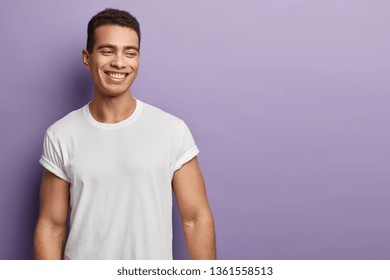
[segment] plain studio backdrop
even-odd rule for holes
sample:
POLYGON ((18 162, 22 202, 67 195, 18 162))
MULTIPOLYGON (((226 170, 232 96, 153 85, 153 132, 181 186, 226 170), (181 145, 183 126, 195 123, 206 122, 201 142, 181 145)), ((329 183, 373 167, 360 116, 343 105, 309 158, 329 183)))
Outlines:
MULTIPOLYGON (((89 72, 82 66, 81 51, 86 45, 86 27, 90 18, 100 10, 110 7, 128 10, 140 20, 142 33, 140 73, 131 91, 135 97, 180 117, 187 122, 200 149, 199 160, 205 179, 210 203, 215 217, 218 255, 219 259, 390 259, 390 159, 390 94, 390 71, 389 1, 369 0, 318 1, 314 0, 231 0, 99 1, 1 0, 0 5, 0 121, 0 179, 0 259, 31 259, 34 229, 39 209, 38 195, 42 168, 39 163, 44 133, 48 126, 69 112, 85 105, 92 97, 93 89, 89 72)), ((174 206, 174 258, 187 259, 184 237, 178 212, 174 206)))

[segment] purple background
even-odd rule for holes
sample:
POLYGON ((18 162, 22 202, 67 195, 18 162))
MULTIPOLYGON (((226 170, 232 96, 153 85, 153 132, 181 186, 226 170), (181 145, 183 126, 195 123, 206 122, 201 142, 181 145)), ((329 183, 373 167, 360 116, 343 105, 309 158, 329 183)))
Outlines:
MULTIPOLYGON (((389 1, 330 1, 244 0, 184 1, 177 0, 153 1, 61 1, 39 0, 30 1, 2 0, 0 4, 0 78, 0 134, 1 155, 0 160, 0 259, 32 259, 32 238, 38 211, 38 195, 42 168, 38 162, 42 148, 43 135, 47 127, 70 111, 83 106, 92 96, 91 80, 81 61, 81 51, 86 42, 86 25, 90 18, 101 9, 108 7, 127 9, 141 21, 142 37, 141 70, 132 91, 134 96, 180 117, 187 122, 201 151, 199 157, 216 223, 218 258, 223 259, 390 259, 390 184, 389 77, 390 71, 389 1)), ((177 259, 188 258, 178 213, 175 207, 175 223, 174 254, 177 259)))

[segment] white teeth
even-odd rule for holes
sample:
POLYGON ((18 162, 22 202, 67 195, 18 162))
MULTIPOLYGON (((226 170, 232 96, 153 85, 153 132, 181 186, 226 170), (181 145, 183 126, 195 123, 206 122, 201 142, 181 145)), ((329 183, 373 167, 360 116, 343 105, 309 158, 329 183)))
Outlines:
POLYGON ((116 79, 123 79, 126 75, 127 74, 121 73, 117 73, 109 72, 109 76, 116 79))

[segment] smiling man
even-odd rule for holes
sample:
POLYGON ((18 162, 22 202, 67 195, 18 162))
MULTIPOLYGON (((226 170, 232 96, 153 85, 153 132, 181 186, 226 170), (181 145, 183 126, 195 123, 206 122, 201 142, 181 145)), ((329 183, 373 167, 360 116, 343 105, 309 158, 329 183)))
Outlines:
POLYGON ((174 192, 181 217, 190 259, 216 259, 214 224, 207 198, 204 181, 197 160, 198 149, 187 125, 181 119, 133 97, 130 89, 138 73, 140 54, 140 29, 138 21, 127 12, 114 9, 107 9, 93 16, 88 25, 87 48, 82 51, 82 57, 85 67, 90 70, 94 84, 93 100, 81 108, 68 114, 48 128, 45 135, 42 155, 40 162, 44 168, 40 197, 40 213, 35 231, 34 254, 36 259, 172 259, 172 193, 174 192), (66 238, 66 223, 70 211, 69 234, 66 238))

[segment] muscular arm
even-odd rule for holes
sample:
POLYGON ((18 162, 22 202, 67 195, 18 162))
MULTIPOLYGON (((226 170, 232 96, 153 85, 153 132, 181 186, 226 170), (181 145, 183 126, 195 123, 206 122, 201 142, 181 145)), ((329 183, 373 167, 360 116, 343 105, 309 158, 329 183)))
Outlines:
POLYGON ((190 259, 216 259, 216 246, 214 226, 214 221, 207 199, 204 180, 196 157, 185 164, 178 170, 174 173, 173 182, 173 189, 175 194, 178 207, 181 217, 190 259))
POLYGON ((41 184, 40 195, 40 212, 35 231, 34 242, 34 259, 62 259, 66 235, 66 224, 69 206, 69 183, 63 180, 46 170, 44 170, 41 184))

